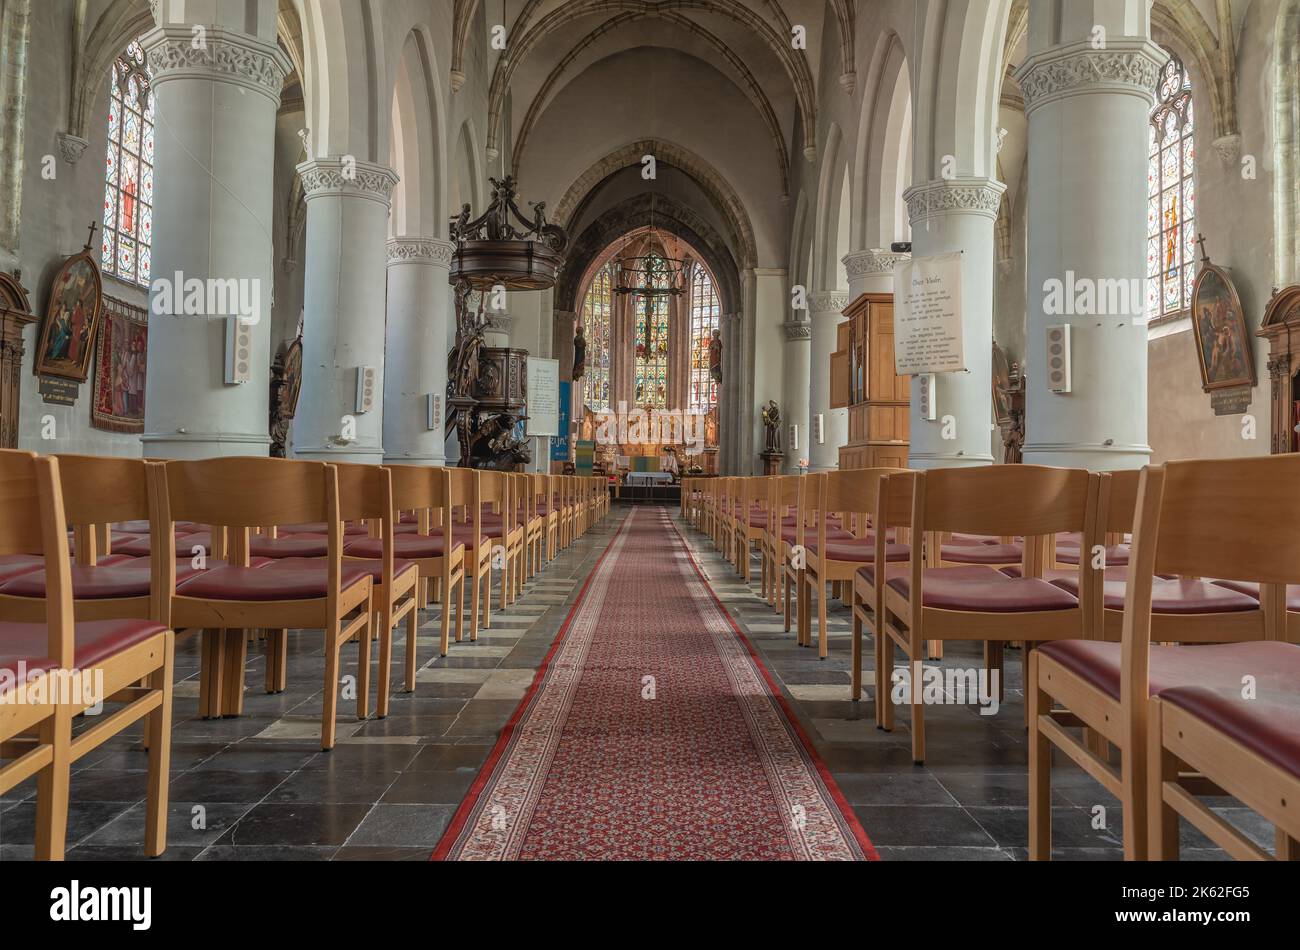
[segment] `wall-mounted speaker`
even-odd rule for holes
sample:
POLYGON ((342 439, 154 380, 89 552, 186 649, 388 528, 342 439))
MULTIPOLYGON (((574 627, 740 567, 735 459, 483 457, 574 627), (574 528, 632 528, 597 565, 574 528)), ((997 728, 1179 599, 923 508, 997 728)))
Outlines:
POLYGON ((441 427, 441 395, 434 393, 429 393, 426 398, 427 423, 426 424, 428 431, 435 431, 441 427))
POLYGON ((824 422, 824 414, 814 414, 811 419, 812 435, 812 441, 816 444, 820 445, 825 443, 824 422))
POLYGON ((1046 371, 1047 387, 1050 392, 1063 394, 1071 392, 1071 355, 1070 351, 1071 325, 1050 325, 1046 327, 1046 371))
POLYGON ((921 418, 927 421, 933 421, 937 420, 936 378, 935 374, 921 374, 916 377, 919 385, 919 407, 921 418))
POLYGON ((253 324, 246 324, 238 318, 228 318, 226 322, 225 369, 224 382, 228 385, 244 384, 251 380, 253 324))
POLYGON ((362 366, 356 368, 356 386, 355 413, 365 413, 371 411, 374 405, 375 387, 377 374, 375 367, 362 366))
POLYGON ((799 442, 799 425, 793 423, 789 425, 788 439, 790 451, 798 451, 800 447, 799 442))

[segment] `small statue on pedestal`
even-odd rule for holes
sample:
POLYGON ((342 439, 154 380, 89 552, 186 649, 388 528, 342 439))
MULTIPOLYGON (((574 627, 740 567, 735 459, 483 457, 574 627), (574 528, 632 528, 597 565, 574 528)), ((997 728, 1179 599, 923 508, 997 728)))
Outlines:
POLYGON ((761 418, 765 428, 765 454, 769 453, 774 454, 782 452, 781 417, 779 408, 774 400, 770 400, 768 404, 762 411, 761 418))
POLYGON ((722 353, 723 347, 720 330, 713 329, 708 347, 709 371, 710 378, 716 383, 720 385, 722 381, 722 353))
POLYGON ((583 327, 580 322, 576 327, 573 343, 574 351, 571 378, 574 382, 580 379, 585 375, 585 358, 586 344, 583 327))

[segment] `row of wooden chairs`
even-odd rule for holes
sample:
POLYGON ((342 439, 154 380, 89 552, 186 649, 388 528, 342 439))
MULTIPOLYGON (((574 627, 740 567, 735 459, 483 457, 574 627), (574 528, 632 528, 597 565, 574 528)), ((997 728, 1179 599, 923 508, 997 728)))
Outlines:
POLYGON ((1275 823, 1278 857, 1296 857, 1300 769, 1300 562, 1296 557, 1300 504, 1292 497, 1300 460, 1286 458, 1175 463, 1133 472, 1098 473, 1024 465, 920 472, 885 469, 773 478, 699 480, 683 492, 683 516, 707 531, 734 565, 749 558, 749 528, 760 526, 765 598, 790 614, 790 586, 798 590, 798 642, 809 645, 810 590, 817 586, 821 655, 825 656, 826 584, 852 584, 853 699, 861 697, 861 634, 871 633, 876 651, 876 723, 892 729, 894 708, 889 696, 896 647, 909 661, 912 758, 925 759, 925 719, 919 667, 933 640, 983 640, 986 670, 999 668, 1004 644, 1021 643, 1027 648, 1026 692, 1030 737, 1030 853, 1037 859, 1050 854, 1050 747, 1059 748, 1125 804, 1124 843, 1128 858, 1176 856, 1179 813, 1236 856, 1259 857, 1263 853, 1197 800, 1193 792, 1210 786, 1208 776, 1275 823), (1254 702, 1240 698, 1243 677, 1260 693, 1254 702), (1191 762, 1201 775, 1190 778, 1179 767, 1191 762), (1112 766, 1112 747, 1119 749, 1120 768, 1112 766))
POLYGON ((266 630, 268 693, 285 689, 288 629, 321 630, 326 643, 321 748, 334 746, 341 646, 350 639, 358 641, 357 718, 369 716, 370 640, 379 639, 378 716, 387 715, 393 628, 406 624, 405 689, 416 688, 418 610, 435 601, 442 603, 440 653, 449 652, 452 603, 456 604, 455 639, 461 641, 468 583, 470 640, 490 624, 492 572, 501 571, 501 608, 521 595, 523 583, 608 512, 608 496, 600 479, 406 466, 371 466, 247 458, 168 462, 0 452, 0 545, 0 622, 0 659, 0 688, 23 687, 17 671, 36 676, 43 669, 103 669, 112 698, 128 700, 126 708, 57 747, 52 741, 87 705, 36 710, 0 704, 0 758, 9 758, 18 735, 33 731, 50 739, 0 770, 0 792, 38 774, 38 857, 61 857, 67 795, 65 766, 145 715, 151 759, 147 851, 157 855, 165 845, 166 783, 174 632, 203 631, 200 707, 205 715, 239 715, 249 630, 266 630))

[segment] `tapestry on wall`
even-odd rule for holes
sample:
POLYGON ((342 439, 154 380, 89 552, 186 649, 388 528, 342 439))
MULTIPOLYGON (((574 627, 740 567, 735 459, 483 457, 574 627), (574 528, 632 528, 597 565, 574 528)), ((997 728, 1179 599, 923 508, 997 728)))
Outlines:
POLYGON ((147 349, 147 314, 145 310, 106 296, 104 300, 104 311, 95 349, 93 396, 91 403, 91 423, 94 428, 108 431, 139 434, 143 432, 147 349))

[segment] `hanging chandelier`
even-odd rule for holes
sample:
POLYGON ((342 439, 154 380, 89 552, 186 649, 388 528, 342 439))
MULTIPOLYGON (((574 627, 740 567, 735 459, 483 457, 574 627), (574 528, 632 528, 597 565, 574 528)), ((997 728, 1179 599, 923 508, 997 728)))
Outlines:
POLYGON ((680 296, 685 292, 687 281, 687 263, 683 260, 658 254, 648 253, 643 255, 619 257, 615 262, 614 285, 613 289, 616 294, 626 295, 631 294, 650 298, 664 296, 680 296))

